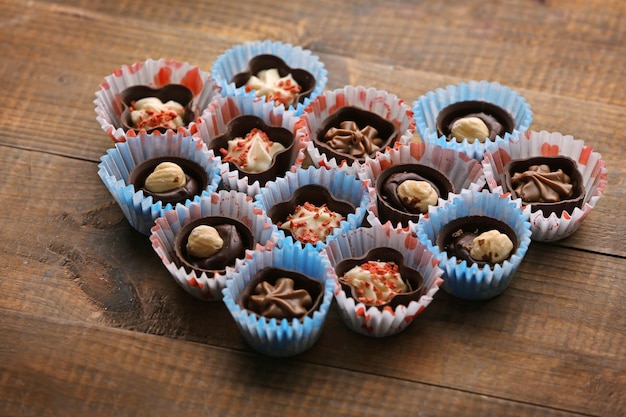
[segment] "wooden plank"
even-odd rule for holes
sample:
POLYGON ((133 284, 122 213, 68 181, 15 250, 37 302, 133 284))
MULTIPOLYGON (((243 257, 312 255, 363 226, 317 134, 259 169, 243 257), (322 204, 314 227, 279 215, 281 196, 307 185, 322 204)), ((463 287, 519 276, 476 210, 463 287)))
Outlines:
POLYGON ((333 369, 331 373, 326 367, 297 360, 271 360, 260 356, 154 336, 38 317, 0 309, 0 332, 5 336, 0 344, 0 415, 92 415, 146 416, 163 415, 202 415, 229 416, 252 415, 275 416, 293 415, 304 416, 332 415, 339 416, 399 416, 417 414, 424 416, 475 415, 499 415, 572 417, 578 414, 402 380, 381 377, 365 372, 355 372, 348 369, 333 369))

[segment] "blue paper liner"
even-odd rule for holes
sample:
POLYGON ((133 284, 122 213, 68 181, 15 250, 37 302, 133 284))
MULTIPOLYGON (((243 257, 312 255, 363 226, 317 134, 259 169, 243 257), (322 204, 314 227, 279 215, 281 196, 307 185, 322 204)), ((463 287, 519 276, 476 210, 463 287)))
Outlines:
MULTIPOLYGON (((367 183, 373 192, 374 200, 367 217, 369 224, 373 226, 381 224, 378 209, 378 197, 375 191, 375 179, 386 169, 395 165, 408 164, 421 164, 436 169, 445 175, 453 185, 457 193, 464 189, 479 191, 485 186, 485 178, 481 164, 474 159, 461 152, 448 148, 443 148, 438 145, 422 142, 413 142, 406 144, 401 144, 382 154, 377 155, 377 158, 366 158, 358 173, 358 177, 367 183)), ((409 219, 409 228, 413 227, 415 223, 409 219)), ((393 227, 403 227, 401 223, 396 223, 393 227)))
MULTIPOLYGON (((383 90, 378 90, 372 87, 368 88, 361 86, 347 86, 343 88, 324 92, 309 104, 304 110, 305 120, 313 136, 327 118, 343 107, 350 106, 374 113, 395 125, 399 133, 396 143, 405 144, 411 142, 415 129, 415 122, 412 109, 401 99, 394 95, 383 90)), ((313 164, 318 167, 335 168, 339 167, 351 173, 356 174, 360 168, 359 162, 337 161, 334 157, 330 157, 316 147, 312 138, 308 144, 308 153, 313 164)))
POLYGON ((472 81, 437 89, 419 97, 413 104, 414 115, 418 132, 423 141, 436 144, 446 148, 452 148, 478 160, 482 160, 486 147, 491 144, 509 140, 513 136, 527 131, 532 121, 533 114, 527 101, 517 92, 496 82, 472 81), (445 136, 439 135, 436 126, 436 118, 440 111, 451 104, 470 100, 481 100, 500 106, 511 114, 515 122, 515 130, 502 137, 498 136, 495 141, 488 140, 484 142, 476 141, 470 143, 466 140, 460 143, 455 140, 447 140, 445 136))
POLYGON ((421 297, 417 300, 410 301, 407 305, 399 305, 393 309, 389 307, 381 310, 374 306, 369 307, 353 298, 350 294, 345 293, 338 281, 335 284, 334 294, 338 304, 341 318, 346 326, 357 333, 372 337, 386 337, 400 332, 406 329, 421 312, 429 305, 442 282, 442 269, 438 267, 439 262, 425 246, 419 243, 417 238, 410 230, 395 229, 389 223, 368 228, 362 227, 348 232, 331 241, 323 250, 327 255, 333 268, 344 259, 362 257, 371 249, 379 247, 387 247, 395 249, 404 255, 404 263, 408 266, 417 270, 425 280, 421 297))
POLYGON ((247 70, 249 60, 255 56, 262 54, 269 54, 277 56, 284 60, 292 68, 301 68, 311 73, 315 79, 316 83, 312 93, 301 103, 289 108, 295 110, 297 115, 300 115, 309 102, 324 90, 327 82, 327 71, 324 65, 317 56, 312 54, 310 50, 306 50, 301 47, 278 41, 264 40, 236 45, 226 51, 215 60, 211 72, 216 82, 221 88, 222 96, 246 95, 255 96, 255 91, 246 92, 243 86, 238 88, 230 81, 234 75, 247 70))
MULTIPOLYGON (((197 67, 185 62, 163 59, 158 60, 150 59, 130 65, 124 65, 105 78, 101 84, 94 101, 97 120, 102 128, 114 142, 124 142, 127 135, 136 136, 134 129, 126 132, 121 121, 121 115, 123 111, 123 105, 120 98, 120 93, 126 88, 137 85, 143 85, 153 88, 158 88, 171 84, 181 84, 186 86, 193 92, 193 99, 191 105, 191 109, 198 118, 211 101, 219 96, 220 89, 210 73, 201 70, 197 67)), ((177 130, 183 136, 188 136, 187 126, 177 130)))
POLYGON ((136 190, 134 186, 128 182, 130 173, 136 165, 150 158, 165 156, 176 156, 186 158, 195 162, 204 168, 208 175, 208 186, 202 191, 201 195, 207 195, 216 190, 221 180, 219 167, 220 159, 213 156, 204 143, 189 136, 181 136, 172 131, 168 131, 164 134, 154 132, 150 134, 142 133, 134 137, 128 137, 125 142, 119 142, 104 155, 100 158, 101 162, 98 166, 98 174, 109 191, 120 207, 124 215, 133 228, 145 235, 150 235, 150 228, 154 225, 154 221, 172 208, 172 204, 168 203, 164 207, 160 201, 154 202, 152 196, 145 197, 142 190, 136 190))
POLYGON ((234 270, 242 259, 238 259, 233 267, 226 267, 225 271, 217 273, 210 277, 204 272, 188 271, 183 267, 176 264, 174 255, 176 234, 187 224, 199 218, 210 216, 222 216, 237 219, 249 227, 252 232, 254 241, 254 249, 261 250, 266 247, 276 245, 280 237, 277 229, 263 211, 257 209, 254 205, 252 198, 243 193, 223 190, 208 196, 199 197, 195 202, 188 201, 184 206, 179 204, 173 209, 164 213, 163 217, 158 218, 151 230, 150 240, 153 248, 177 283, 187 292, 198 299, 206 301, 216 301, 222 299, 222 290, 226 284, 227 271, 234 270))
MULTIPOLYGON (((282 127, 293 133, 296 150, 296 156, 291 169, 293 171, 301 167, 306 157, 305 153, 309 139, 309 131, 301 116, 297 116, 293 110, 287 110, 282 106, 276 106, 271 102, 267 102, 263 98, 247 95, 219 97, 211 103, 191 129, 195 138, 199 138, 208 145, 212 140, 226 132, 228 123, 237 116, 244 115, 251 115, 259 117, 268 125, 282 127)), ((223 184, 229 189, 243 192, 251 196, 258 194, 262 185, 257 181, 250 182, 248 176, 236 169, 231 169, 229 163, 223 163, 220 168, 223 184)), ((276 176, 282 176, 286 173, 282 172, 276 176)))
POLYGON ((512 159, 520 159, 541 156, 567 156, 576 161, 578 169, 582 173, 585 194, 582 208, 576 208, 571 212, 551 213, 546 217, 542 210, 532 211, 532 205, 524 205, 524 211, 529 217, 531 225, 532 239, 538 241, 556 241, 569 237, 578 230, 583 221, 595 206, 605 190, 607 181, 607 174, 606 164, 599 153, 579 139, 556 132, 541 131, 541 132, 530 131, 525 134, 519 134, 510 141, 489 146, 486 150, 482 164, 489 189, 495 193, 509 195, 504 178, 504 167, 512 159))
POLYGON ((522 209, 520 199, 513 200, 508 196, 503 196, 484 190, 480 192, 464 190, 459 194, 453 196, 440 207, 430 207, 428 215, 423 217, 417 224, 416 231, 420 242, 428 248, 440 262, 440 266, 444 271, 444 281, 442 288, 447 292, 457 297, 470 300, 482 300, 491 298, 500 294, 508 287, 519 265, 527 252, 531 239, 530 223, 527 216, 522 209), (481 267, 474 263, 470 265, 464 260, 458 263, 456 256, 450 257, 446 251, 441 251, 435 242, 439 232, 444 225, 458 218, 471 215, 477 215, 495 218, 508 224, 515 232, 519 241, 519 246, 511 256, 500 264, 493 266, 486 265, 481 267))
POLYGON ((236 271, 229 273, 226 287, 223 291, 223 300, 244 338, 251 347, 262 354, 277 357, 285 357, 297 355, 311 348, 319 338, 333 298, 333 292, 336 275, 326 256, 310 246, 303 247, 299 245, 286 244, 280 247, 273 247, 267 250, 260 250, 252 252, 249 257, 239 264, 236 271), (324 291, 322 301, 318 310, 313 313, 312 317, 307 316, 301 321, 297 319, 287 320, 266 319, 240 307, 237 300, 248 282, 254 277, 257 272, 266 267, 276 267, 295 271, 324 283, 324 291))
MULTIPOLYGON (((345 220, 341 222, 339 227, 334 228, 332 234, 328 235, 325 242, 320 241, 313 245, 307 242, 306 246, 313 246, 318 250, 322 249, 326 244, 336 237, 352 229, 360 227, 373 200, 372 192, 366 184, 355 176, 339 169, 316 168, 312 166, 306 169, 301 168, 293 172, 288 172, 284 177, 267 183, 255 198, 255 205, 266 212, 276 204, 289 200, 295 190, 309 184, 317 184, 326 187, 335 198, 350 202, 356 208, 355 213, 349 214, 345 220)), ((286 236, 283 240, 292 243, 301 244, 290 236, 286 236)), ((279 233, 286 235, 280 228, 279 233)))

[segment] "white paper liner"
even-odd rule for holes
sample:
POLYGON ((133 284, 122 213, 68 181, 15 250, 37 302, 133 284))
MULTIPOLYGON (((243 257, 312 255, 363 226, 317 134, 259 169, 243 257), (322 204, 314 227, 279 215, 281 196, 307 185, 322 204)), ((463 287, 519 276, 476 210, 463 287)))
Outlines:
MULTIPOLYGON (((396 143, 408 143, 412 140, 415 129, 415 122, 412 109, 401 99, 394 95, 382 90, 360 86, 346 86, 339 89, 325 92, 312 101, 304 111, 304 115, 311 135, 315 135, 326 119, 342 107, 351 106, 374 113, 394 124, 400 133, 396 143)), ((329 159, 327 155, 319 150, 311 139, 308 144, 308 153, 311 160, 316 167, 341 168, 351 173, 356 174, 360 168, 358 161, 350 163, 344 160, 339 162, 333 157, 329 159)))
POLYGON ((492 193, 487 190, 479 191, 462 190, 460 194, 453 195, 439 207, 430 206, 428 216, 423 216, 417 225, 416 232, 420 242, 428 248, 440 262, 440 266, 444 271, 442 288, 450 294, 460 298, 471 300, 482 300, 494 297, 502 293, 510 284, 519 265, 527 252, 531 239, 530 224, 526 215, 522 209, 520 199, 511 200, 510 196, 504 196, 492 193), (504 222, 510 226, 515 232, 519 241, 519 247, 508 259, 492 267, 487 264, 481 268, 473 262, 470 267, 465 259, 458 264, 456 256, 449 257, 446 251, 441 251, 436 243, 436 237, 443 226, 455 219, 472 215, 488 216, 504 222))
MULTIPOLYGON (((293 133, 296 149, 296 157, 291 168, 292 172, 301 167, 306 157, 305 152, 309 139, 309 131, 304 121, 291 110, 287 110, 282 106, 274 106, 272 102, 267 102, 262 98, 246 95, 229 97, 219 97, 211 103, 194 125, 189 128, 194 136, 199 138, 207 144, 215 138, 224 134, 230 121, 239 115, 253 115, 262 119, 268 125, 283 127, 293 133)), ((228 163, 223 163, 221 167, 221 173, 223 184, 230 189, 246 193, 252 197, 260 191, 261 185, 257 180, 250 184, 248 176, 235 169, 231 170, 228 163)), ((277 177, 285 174, 278 173, 277 177)))
MULTIPOLYGON (((293 172, 288 172, 284 177, 267 183, 255 197, 255 205, 266 212, 274 205, 290 199, 294 191, 303 186, 310 184, 317 184, 326 187, 334 198, 350 202, 356 208, 354 213, 348 215, 346 219, 340 223, 339 227, 334 228, 331 234, 327 236, 325 242, 320 241, 313 245, 307 242, 306 246, 313 246, 320 251, 325 245, 336 237, 350 230, 360 227, 373 200, 370 190, 365 183, 355 176, 338 169, 316 168, 312 166, 306 169, 301 168, 293 172)), ((282 239, 290 243, 301 244, 290 236, 282 239)), ((284 236, 284 232, 279 228, 280 233, 284 236)))
POLYGON ((247 70, 250 59, 261 54, 270 54, 280 57, 289 67, 303 69, 312 74, 316 81, 314 89, 309 96, 295 106, 290 106, 290 109, 295 110, 297 115, 300 115, 309 102, 323 91, 327 82, 327 71, 324 65, 317 56, 312 54, 310 50, 303 49, 302 47, 276 41, 266 40, 245 43, 240 45, 236 45, 226 51, 215 60, 211 72, 217 83, 221 88, 221 95, 226 96, 243 95, 256 96, 254 91, 246 92, 243 86, 238 88, 230 81, 233 76, 247 70))
POLYGON ((492 192, 502 194, 509 194, 504 179, 504 167, 511 159, 528 158, 538 156, 567 156, 577 162, 578 168, 582 175, 585 192, 583 207, 575 208, 572 213, 563 212, 560 214, 552 213, 546 218, 542 210, 531 212, 531 204, 523 207, 526 214, 530 218, 532 235, 532 239, 538 241, 555 241, 563 239, 575 233, 601 197, 607 182, 607 172, 606 163, 601 158, 601 154, 595 152, 591 146, 586 146, 583 140, 556 132, 537 131, 531 131, 526 134, 519 134, 509 142, 494 145, 487 148, 482 162, 488 187, 492 192))
POLYGON ((394 309, 387 307, 382 310, 373 306, 368 307, 363 303, 356 300, 342 289, 340 283, 336 280, 334 294, 338 304, 341 318, 347 327, 356 332, 370 337, 385 337, 401 332, 429 305, 442 282, 442 269, 438 267, 439 262, 433 256, 418 240, 414 234, 405 230, 392 228, 389 223, 368 228, 362 227, 348 232, 331 241, 323 250, 327 255, 333 268, 344 259, 362 257, 371 249, 379 247, 387 247, 395 249, 404 254, 404 264, 419 271, 424 279, 424 286, 423 295, 417 300, 410 301, 407 305, 399 305, 394 309))
POLYGON ((237 219, 249 227, 252 232, 254 240, 254 248, 259 250, 276 244, 280 237, 276 228, 262 211, 255 208, 252 198, 243 193, 232 191, 221 191, 208 196, 204 196, 193 202, 188 202, 185 206, 178 204, 175 209, 165 212, 163 217, 156 219, 155 224, 151 230, 150 240, 153 248, 177 283, 187 292, 200 300, 213 301, 222 299, 222 289, 225 288, 227 271, 234 270, 241 259, 237 260, 235 265, 226 267, 224 272, 217 273, 210 277, 203 271, 188 271, 183 267, 178 267, 175 261, 175 239, 177 234, 184 226, 197 219, 209 216, 222 216, 237 219))
POLYGON ((413 104, 413 110, 418 132, 423 141, 440 145, 445 148, 452 148, 462 152, 480 161, 483 157, 486 147, 491 144, 509 140, 511 136, 526 132, 531 124, 533 116, 530 106, 522 96, 517 92, 496 82, 483 81, 472 81, 455 85, 448 85, 445 89, 439 88, 420 97, 413 104), (515 123, 515 130, 502 138, 498 136, 495 141, 488 140, 484 142, 475 141, 471 144, 466 139, 462 142, 450 141, 437 133, 436 120, 439 111, 451 104, 470 100, 479 100, 489 102, 504 108, 513 116, 515 123))
POLYGON ((250 257, 239 264, 236 270, 228 274, 223 300, 238 327, 248 344, 257 351, 269 356, 280 357, 285 357, 297 355, 311 348, 319 338, 333 298, 333 292, 336 276, 326 256, 310 246, 305 246, 286 244, 281 247, 273 247, 266 250, 260 250, 252 252, 250 257), (303 321, 297 319, 287 320, 266 319, 241 308, 236 301, 247 283, 254 277, 257 272, 266 267, 276 267, 295 271, 324 283, 324 292, 321 304, 318 310, 314 312, 312 317, 306 316, 303 321))
MULTIPOLYGON (((367 215, 368 223, 373 226, 381 224, 377 207, 378 199, 375 190, 375 181, 385 169, 395 165, 406 164, 420 164, 436 169, 448 177, 457 193, 464 189, 479 191, 484 187, 486 182, 481 164, 465 154, 449 148, 443 148, 438 145, 422 142, 414 142, 406 144, 401 144, 382 154, 378 154, 376 158, 366 158, 359 171, 358 177, 365 182, 372 189, 374 201, 367 215)), ((414 221, 409 221, 409 228, 414 229, 414 221)), ((392 226, 402 228, 402 224, 398 223, 392 226)))
MULTIPOLYGON (((188 63, 169 60, 163 58, 158 60, 150 59, 130 65, 124 65, 105 78, 97 92, 94 102, 97 119, 105 133, 115 142, 123 142, 128 134, 121 123, 121 115, 124 109, 119 94, 126 88, 136 85, 143 85, 153 88, 157 88, 172 84, 181 84, 187 86, 193 94, 191 109, 198 118, 211 100, 219 96, 219 88, 213 79, 210 73, 202 71, 197 67, 188 63)), ((187 127, 178 129, 179 134, 184 136, 188 135, 187 127)), ((135 130, 129 130, 128 135, 136 136, 135 130)))
POLYGON ((154 221, 172 208, 172 204, 162 205, 160 201, 154 202, 152 196, 144 197, 143 190, 135 190, 134 186, 128 183, 129 176, 134 167, 147 159, 164 156, 177 156, 186 158, 199 164, 207 171, 209 183, 207 187, 202 191, 201 195, 206 195, 216 190, 221 180, 219 167, 220 159, 213 156, 204 143, 189 136, 182 136, 170 130, 163 134, 156 132, 149 134, 141 133, 137 136, 127 138, 126 142, 119 142, 104 155, 100 158, 101 162, 98 166, 98 174, 113 197, 118 204, 129 223, 139 232, 146 235, 150 234, 150 228, 154 225, 154 221))

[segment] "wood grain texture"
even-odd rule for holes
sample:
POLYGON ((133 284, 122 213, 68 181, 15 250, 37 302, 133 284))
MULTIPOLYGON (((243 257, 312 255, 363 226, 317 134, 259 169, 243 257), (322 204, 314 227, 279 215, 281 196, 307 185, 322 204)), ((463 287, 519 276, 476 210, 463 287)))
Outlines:
POLYGON ((296 360, 274 360, 212 347, 158 337, 41 318, 0 310, 0 332, 19 335, 0 344, 1 371, 0 388, 5 395, 0 407, 0 414, 28 416, 107 415, 133 416, 200 415, 225 416, 257 415, 272 416, 324 416, 331 410, 333 416, 399 416, 419 414, 423 416, 464 415, 468 409, 480 415, 499 415, 572 417, 577 414, 492 397, 388 378, 338 368, 329 373, 325 367, 296 360), (71 355, 72 351, 85 352, 81 355, 71 355))
POLYGON ((623 289, 626 277, 625 158, 623 126, 626 115, 626 3, 620 0, 509 0, 498 2, 458 1, 434 2, 409 0, 320 2, 266 0, 262 5, 244 1, 191 3, 179 0, 155 4, 141 0, 112 2, 0 0, 0 76, 2 128, 0 139, 0 416, 69 415, 331 415, 626 416, 626 299, 623 289), (378 341, 348 331, 333 305, 320 340, 310 351, 290 360, 272 360, 256 354, 247 346, 223 304, 197 301, 177 286, 151 248, 148 239, 131 229, 97 174, 97 162, 113 144, 95 121, 94 94, 104 77, 124 64, 161 57, 189 62, 209 71, 216 57, 235 43, 267 38, 302 45, 321 57, 329 72, 328 90, 350 84, 371 86, 394 93, 410 104, 429 90, 472 79, 496 80, 519 91, 530 102, 534 115, 532 129, 566 133, 582 139, 602 154, 609 171, 609 184, 601 200, 574 236, 553 244, 533 243, 511 286, 501 296, 486 302, 463 302, 440 291, 428 309, 402 334, 378 341))

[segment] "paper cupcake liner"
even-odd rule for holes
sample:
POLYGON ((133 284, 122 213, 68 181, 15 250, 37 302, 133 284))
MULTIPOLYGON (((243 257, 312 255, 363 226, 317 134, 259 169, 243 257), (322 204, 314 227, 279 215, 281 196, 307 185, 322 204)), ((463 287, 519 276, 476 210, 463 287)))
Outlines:
MULTIPOLYGON (((350 202, 356 208, 354 214, 349 214, 345 220, 341 222, 339 227, 334 228, 332 234, 328 235, 325 242, 317 242, 314 246, 316 250, 320 250, 336 237, 350 230, 360 227, 373 200, 371 193, 366 184, 355 176, 337 169, 316 168, 312 166, 306 169, 301 168, 293 172, 288 172, 284 177, 267 183, 255 197, 255 203, 258 208, 267 212, 274 205, 290 199, 294 191, 303 186, 310 184, 317 184, 326 187, 335 198, 350 202)), ((284 237, 284 232, 279 229, 286 242, 300 244, 290 236, 284 237)), ((308 242, 306 246, 312 246, 308 242)))
MULTIPOLYGON (((311 135, 316 135, 317 131, 322 125, 326 118, 333 114, 342 107, 353 106, 374 113, 391 122, 398 128, 400 136, 395 143, 409 143, 412 139, 415 129, 415 122, 411 108, 401 99, 396 96, 385 91, 359 86, 347 86, 343 88, 325 92, 312 101, 304 111, 305 118, 311 135)), ((360 168, 360 164, 356 162, 350 164, 345 161, 338 162, 334 157, 330 158, 316 147, 312 139, 308 143, 308 153, 314 165, 318 167, 341 168, 351 173, 356 174, 360 168)))
MULTIPOLYGON (((301 117, 295 115, 295 111, 287 110, 282 106, 274 106, 272 102, 267 102, 262 98, 246 95, 228 97, 219 97, 211 103, 194 125, 190 129, 194 136, 204 141, 207 145, 215 138, 224 134, 230 121, 239 115, 253 115, 262 119, 266 124, 285 128, 294 134, 295 145, 297 149, 296 157, 291 168, 292 172, 301 167, 306 157, 305 152, 309 139, 309 131, 301 117)), ((223 185, 229 189, 246 193, 252 197, 260 191, 261 185, 257 180, 250 184, 249 178, 235 169, 230 169, 229 163, 224 163, 220 166, 223 185)), ((277 176, 285 175, 279 172, 277 176)))
POLYGON ((180 156, 196 162, 204 168, 208 174, 209 184, 200 195, 207 195, 216 190, 220 182, 219 158, 215 158, 203 142, 196 140, 190 136, 181 136, 169 130, 164 134, 157 133, 148 134, 142 133, 134 137, 128 137, 125 142, 119 142, 104 155, 100 158, 101 162, 98 166, 98 174, 113 197, 118 204, 129 223, 139 232, 146 235, 150 234, 150 228, 154 225, 154 221, 173 208, 170 203, 164 206, 159 202, 154 202, 152 196, 144 197, 143 190, 136 190, 134 186, 128 183, 130 173, 136 165, 150 158, 165 156, 180 156))
POLYGON ((248 344, 257 351, 268 356, 285 357, 297 355, 311 348, 319 338, 333 298, 333 292, 336 276, 326 256, 309 246, 292 245, 288 244, 281 247, 273 247, 267 250, 260 250, 252 252, 249 257, 239 264, 236 270, 228 274, 223 300, 238 327, 248 344), (307 316, 301 321, 297 319, 289 320, 285 319, 279 320, 260 317, 238 306, 237 300, 247 283, 254 277, 257 272, 266 267, 276 267, 295 271, 324 283, 324 292, 320 307, 311 317, 307 316))
MULTIPOLYGON (((186 86, 192 91, 193 97, 191 109, 198 117, 211 101, 219 95, 219 88, 209 73, 202 71, 197 67, 187 63, 164 59, 155 60, 149 59, 142 62, 137 62, 131 65, 124 65, 105 78, 101 84, 94 101, 97 120, 103 129, 114 142, 123 142, 127 134, 121 122, 121 115, 123 111, 123 105, 120 98, 120 93, 128 87, 136 85, 143 85, 156 88, 171 84, 181 84, 186 86)), ((178 128, 182 136, 188 135, 186 128, 178 128)), ((130 130, 127 135, 135 136, 135 130, 130 130)))
POLYGON ((526 215, 522 209, 520 199, 513 200, 508 196, 504 196, 492 193, 486 190, 480 192, 467 190, 463 190, 460 194, 454 195, 440 207, 430 207, 428 215, 423 217, 417 224, 416 232, 420 242, 428 248, 440 262, 440 266, 444 271, 442 288, 451 295, 464 299, 475 300, 482 300, 494 297, 502 293, 510 284, 519 265, 527 252, 531 239, 530 224, 526 215), (477 215, 495 218, 508 224, 515 232, 519 241, 519 247, 508 259, 492 267, 488 266, 480 267, 475 263, 469 266, 466 260, 458 262, 456 256, 450 257, 446 251, 441 251, 435 242, 439 232, 444 225, 458 218, 472 215, 477 215))
POLYGON ((445 89, 441 88, 431 91, 420 97, 413 104, 413 110, 418 132, 423 141, 440 145, 445 148, 452 148, 462 152, 480 161, 483 157, 486 147, 494 143, 505 142, 518 133, 523 133, 527 131, 532 121, 533 114, 528 103, 519 93, 496 82, 490 82, 483 80, 447 86, 445 89), (495 141, 478 142, 470 143, 466 140, 461 143, 447 140, 445 136, 438 135, 436 125, 436 118, 440 111, 451 104, 469 100, 479 100, 489 102, 499 106, 506 110, 512 115, 515 122, 515 130, 509 134, 505 134, 503 138, 498 136, 495 141))
POLYGON ((334 283, 334 293, 339 309, 341 319, 347 327, 356 332, 370 337, 383 337, 392 335, 400 332, 407 328, 413 321, 430 303, 443 281, 441 277, 443 272, 439 267, 439 263, 427 249, 424 245, 420 244, 414 234, 409 231, 391 228, 390 224, 368 228, 364 227, 349 231, 345 234, 331 241, 323 251, 328 257, 333 268, 344 259, 363 256, 371 249, 379 247, 389 247, 400 251, 404 256, 404 261, 407 266, 418 270, 424 279, 424 286, 423 295, 416 301, 411 301, 406 305, 398 305, 395 309, 385 308, 381 311, 376 307, 368 307, 361 302, 357 302, 352 296, 345 293, 338 281, 334 283))
POLYGON ((601 154, 595 152, 591 146, 586 146, 583 140, 556 132, 539 132, 531 131, 526 134, 519 134, 509 142, 497 144, 487 148, 482 164, 489 189, 494 193, 505 194, 509 193, 504 180, 504 167, 511 159, 528 158, 538 156, 567 156, 577 162, 578 168, 582 175, 585 189, 584 202, 582 208, 575 208, 572 213, 562 212, 560 215, 553 213, 546 217, 541 209, 531 213, 531 205, 523 206, 526 215, 530 218, 532 235, 532 239, 538 241, 555 241, 563 239, 571 235, 578 230, 584 220, 598 202, 606 186, 607 180, 607 172, 606 163, 601 158, 601 154))
POLYGON ((153 248, 162 261, 164 265, 178 284, 191 295, 201 300, 213 301, 222 299, 222 291, 226 284, 227 271, 233 271, 241 260, 239 258, 236 265, 227 267, 223 273, 217 273, 209 278, 205 272, 188 271, 183 267, 177 266, 174 253, 175 249, 175 239, 178 232, 189 223, 200 218, 210 216, 221 216, 233 218, 239 220, 251 229, 254 239, 254 246, 260 250, 276 244, 280 237, 276 228, 264 213, 255 208, 251 197, 236 191, 221 191, 208 196, 204 196, 193 202, 188 202, 185 206, 178 204, 175 209, 165 212, 163 217, 156 219, 155 224, 151 230, 150 240, 153 248))
MULTIPOLYGON (((486 182, 481 164, 465 154, 449 148, 443 148, 438 145, 422 142, 414 142, 406 144, 401 144, 383 154, 379 154, 375 159, 367 157, 357 176, 366 183, 373 193, 374 201, 366 217, 370 225, 381 225, 377 204, 378 199, 375 190, 375 181, 385 169, 395 165, 406 164, 420 164, 434 168, 446 175, 458 193, 463 189, 479 191, 484 187, 486 182)), ((413 229, 414 222, 409 221, 409 228, 413 229)), ((402 223, 398 223, 393 227, 402 227, 402 223)))
POLYGON ((254 91, 246 93, 244 87, 237 88, 231 81, 233 76, 247 70, 250 59, 261 54, 269 54, 277 56, 285 61, 290 67, 303 69, 312 74, 316 82, 315 86, 311 94, 301 103, 289 108, 295 110, 297 115, 300 115, 309 102, 323 91, 327 82, 327 71, 324 65, 317 56, 312 54, 310 50, 303 49, 302 47, 276 41, 265 40, 245 43, 240 45, 236 45, 226 51, 215 60, 211 73, 220 87, 223 96, 247 95, 256 96, 254 91))

